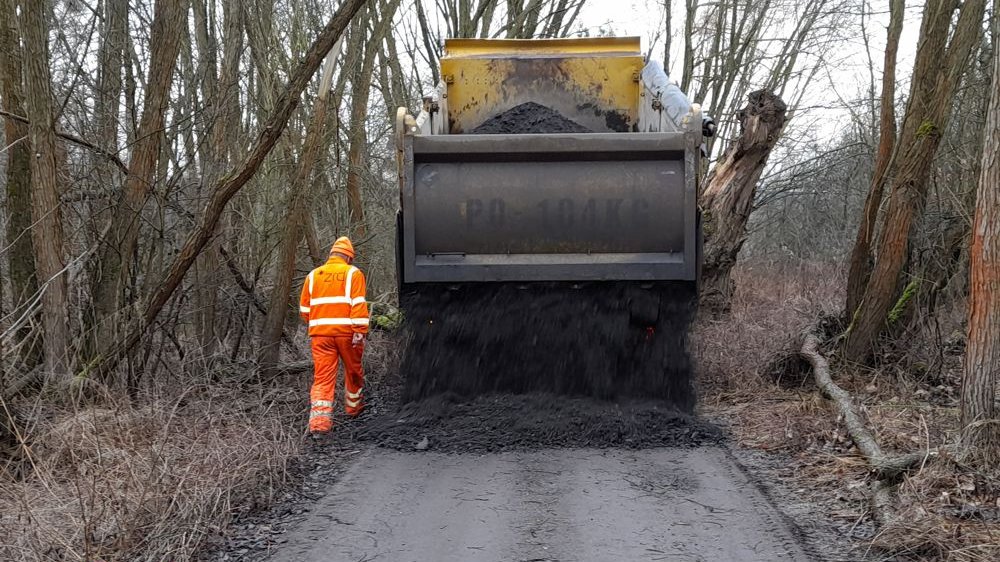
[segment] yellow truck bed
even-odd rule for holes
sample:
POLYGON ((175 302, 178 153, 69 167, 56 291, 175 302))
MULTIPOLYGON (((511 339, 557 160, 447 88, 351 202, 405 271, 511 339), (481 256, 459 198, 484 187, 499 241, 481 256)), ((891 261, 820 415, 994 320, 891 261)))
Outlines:
POLYGON ((492 117, 526 102, 534 102, 553 109, 569 119, 595 132, 629 132, 637 130, 641 94, 640 74, 644 65, 638 37, 536 40, 446 39, 441 69, 445 90, 443 108, 446 112, 448 134, 467 133, 492 117))

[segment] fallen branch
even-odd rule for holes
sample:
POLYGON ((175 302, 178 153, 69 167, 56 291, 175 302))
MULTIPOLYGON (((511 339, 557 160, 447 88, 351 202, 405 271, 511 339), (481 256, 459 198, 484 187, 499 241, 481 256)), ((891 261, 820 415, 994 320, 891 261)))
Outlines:
POLYGON ((927 459, 938 454, 937 451, 931 450, 924 452, 890 456, 885 454, 880 447, 859 413, 859 408, 850 394, 832 380, 828 361, 819 351, 819 338, 812 330, 804 334, 804 341, 800 354, 811 364, 816 384, 824 397, 832 402, 843 419, 849 435, 876 475, 877 480, 872 489, 872 509, 876 520, 883 526, 891 521, 897 480, 906 472, 923 464, 927 459))
POLYGON ((819 338, 812 332, 806 334, 801 353, 812 367, 816 384, 824 396, 833 402, 842 418, 852 440, 880 479, 895 479, 903 473, 921 464, 929 457, 936 455, 936 451, 931 451, 890 456, 883 452, 859 413, 859 409, 850 394, 833 381, 830 373, 829 364, 819 351, 819 338))

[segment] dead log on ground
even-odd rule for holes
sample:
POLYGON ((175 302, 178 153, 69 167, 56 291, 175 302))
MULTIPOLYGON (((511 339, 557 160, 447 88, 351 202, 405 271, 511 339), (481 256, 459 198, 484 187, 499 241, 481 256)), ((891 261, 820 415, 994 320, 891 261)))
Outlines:
POLYGON ((850 437, 870 466, 877 479, 872 488, 872 508, 876 521, 883 526, 892 520, 892 507, 894 503, 896 483, 902 475, 938 454, 936 450, 898 455, 886 455, 881 448, 859 412, 859 408, 850 394, 832 380, 828 361, 820 352, 820 340, 812 330, 804 334, 804 341, 800 354, 811 364, 816 384, 824 397, 830 400, 843 420, 850 437))

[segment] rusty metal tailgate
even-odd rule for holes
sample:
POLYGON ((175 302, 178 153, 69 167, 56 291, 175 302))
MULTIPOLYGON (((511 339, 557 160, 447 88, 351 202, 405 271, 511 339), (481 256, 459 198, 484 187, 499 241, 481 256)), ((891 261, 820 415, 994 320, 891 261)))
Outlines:
POLYGON ((594 134, 407 136, 401 176, 402 233, 402 282, 646 280, 696 280, 696 242, 695 144, 682 133, 598 133, 594 134))

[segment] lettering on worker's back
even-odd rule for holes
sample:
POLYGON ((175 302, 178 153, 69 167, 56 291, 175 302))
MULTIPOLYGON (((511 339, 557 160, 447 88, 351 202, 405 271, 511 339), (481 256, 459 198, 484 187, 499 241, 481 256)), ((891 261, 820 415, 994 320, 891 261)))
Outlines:
POLYGON ((323 283, 330 283, 334 281, 346 281, 346 271, 337 272, 322 271, 321 270, 319 274, 323 283))

